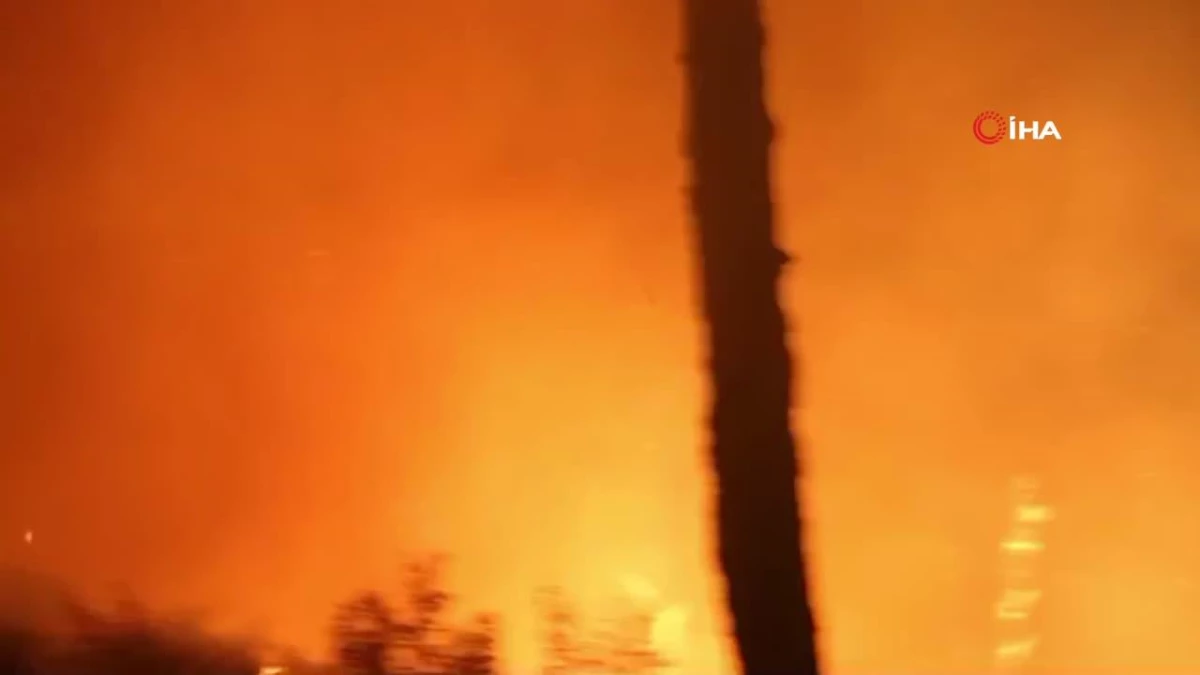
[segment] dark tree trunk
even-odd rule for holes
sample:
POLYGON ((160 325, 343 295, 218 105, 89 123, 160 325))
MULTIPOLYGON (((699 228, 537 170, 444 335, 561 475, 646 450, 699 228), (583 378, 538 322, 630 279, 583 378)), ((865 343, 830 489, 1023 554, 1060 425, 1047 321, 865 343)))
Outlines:
POLYGON ((762 10, 755 0, 685 0, 689 149, 692 161, 692 206, 700 260, 711 375, 711 452, 717 484, 717 521, 720 563, 726 580, 727 600, 744 675, 816 675, 818 669, 803 554, 796 481, 798 472, 795 443, 790 426, 792 365, 786 342, 786 327, 778 296, 778 282, 786 257, 775 244, 770 179, 771 124, 764 101, 762 10))

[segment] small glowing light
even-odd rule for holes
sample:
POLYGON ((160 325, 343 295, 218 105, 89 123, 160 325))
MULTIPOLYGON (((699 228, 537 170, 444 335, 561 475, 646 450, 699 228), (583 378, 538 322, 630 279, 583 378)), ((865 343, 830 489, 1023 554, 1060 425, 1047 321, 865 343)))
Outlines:
POLYGON ((1036 589, 1028 590, 1006 589, 1002 598, 997 605, 997 618, 1003 621, 1019 621, 1029 618, 1033 608, 1041 597, 1041 591, 1036 589))
POLYGON ((652 645, 671 656, 675 656, 684 652, 686 647, 686 636, 688 615, 685 609, 679 606, 669 606, 654 616, 651 632, 652 645))
POLYGON ((282 675, 286 670, 281 666, 261 666, 258 672, 258 675, 282 675))
POLYGON ((1017 521, 1024 523, 1042 523, 1047 522, 1053 519, 1053 511, 1048 506, 1042 505, 1023 506, 1017 508, 1017 521))
POLYGON ((33 530, 26 530, 23 537, 24 541, 27 545, 31 545, 33 541, 33 530))
POLYGON ((1012 528, 1000 544, 1003 555, 1006 588, 996 606, 996 618, 1001 624, 1003 637, 995 651, 995 664, 1005 673, 1019 668, 1032 657, 1038 643, 1038 638, 1029 622, 1042 594, 1036 586, 1036 575, 1032 563, 1045 548, 1042 538, 1042 526, 1053 519, 1055 514, 1051 506, 1037 502, 1038 483, 1032 480, 1022 479, 1014 482, 1015 499, 1012 528))
POLYGON ((996 656, 1001 659, 1025 659, 1033 653, 1038 641, 1035 637, 1025 640, 1008 642, 1000 645, 996 650, 996 656))
POLYGON ((1007 540, 1002 543, 1002 548, 1007 551, 1017 553, 1028 553, 1041 551, 1044 547, 1042 543, 1038 541, 1014 539, 1007 540))

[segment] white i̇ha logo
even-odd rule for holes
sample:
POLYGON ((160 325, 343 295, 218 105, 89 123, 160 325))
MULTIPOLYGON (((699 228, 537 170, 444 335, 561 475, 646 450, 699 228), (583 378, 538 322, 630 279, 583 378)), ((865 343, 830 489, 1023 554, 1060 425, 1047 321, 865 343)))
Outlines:
POLYGON ((1040 141, 1050 139, 1061 141, 1062 137, 1054 121, 1048 121, 1043 122, 1018 120, 1015 116, 1010 116, 1006 119, 994 111, 985 111, 976 117, 973 124, 973 133, 977 140, 986 145, 993 145, 1006 138, 1015 141, 1031 140, 1040 141))

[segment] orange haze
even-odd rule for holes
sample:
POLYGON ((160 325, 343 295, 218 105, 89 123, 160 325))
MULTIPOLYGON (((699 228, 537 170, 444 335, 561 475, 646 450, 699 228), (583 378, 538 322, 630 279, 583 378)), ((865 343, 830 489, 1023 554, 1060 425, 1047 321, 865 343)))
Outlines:
MULTIPOLYGON (((320 650, 331 604, 357 587, 391 584, 402 556, 439 549, 455 555, 452 583, 467 605, 505 613, 509 663, 528 673, 535 660, 532 589, 560 583, 597 609, 630 578, 644 579, 686 620, 678 631, 690 672, 713 672, 721 661, 707 538, 702 384, 684 196, 677 3, 642 0, 113 2, 48 0, 0 5, 0 142, 0 564, 34 567, 105 599, 124 583, 155 606, 212 608, 214 620, 320 650)), ((1007 482, 1015 472, 1037 473, 1059 515, 1048 534, 1041 663, 1136 669, 1200 666, 1193 643, 1200 610, 1195 490, 1200 486, 1200 193, 1194 190, 1199 112, 1196 3, 1150 0, 1116 3, 779 0, 770 4, 772 104, 780 123, 778 189, 785 240, 802 258, 785 289, 803 353, 810 518, 826 659, 844 672, 977 672, 989 663, 1007 482), (981 146, 968 129, 984 109, 1057 122, 1064 141, 981 146)))

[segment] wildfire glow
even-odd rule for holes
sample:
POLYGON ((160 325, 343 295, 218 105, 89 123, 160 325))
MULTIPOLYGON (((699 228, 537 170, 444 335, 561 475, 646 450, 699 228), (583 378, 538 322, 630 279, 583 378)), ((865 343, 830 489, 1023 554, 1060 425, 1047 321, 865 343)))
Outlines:
POLYGON ((688 613, 682 606, 669 606, 656 613, 652 629, 653 645, 669 659, 677 659, 686 652, 688 647, 687 632, 688 613))
MULTIPOLYGON (((362 588, 393 589, 406 558, 445 551, 456 610, 497 612, 506 665, 513 673, 537 673, 541 652, 534 593, 559 585, 592 617, 622 592, 653 608, 655 642, 680 652, 685 675, 733 673, 712 529, 706 380, 688 203, 678 1, 457 0, 343 3, 246 0, 237 3, 4 2, 0 74, 0 430, 0 561, 18 561, 100 600, 126 586, 152 608, 202 609, 223 629, 261 628, 265 638, 325 657, 332 606, 362 588)), ((803 442, 805 506, 822 652, 834 675, 980 672, 1015 655, 1042 672, 1200 672, 1200 540, 1186 536, 1199 520, 1200 222, 1196 1, 1082 3, 767 0, 769 99, 778 130, 773 156, 781 242, 795 258, 781 285, 797 367, 796 428, 803 442), (969 133, 972 116, 990 107, 1069 127, 1063 142, 982 146, 969 133), (1011 503, 1010 477, 1036 473, 1046 494, 1019 507, 1011 503)))

